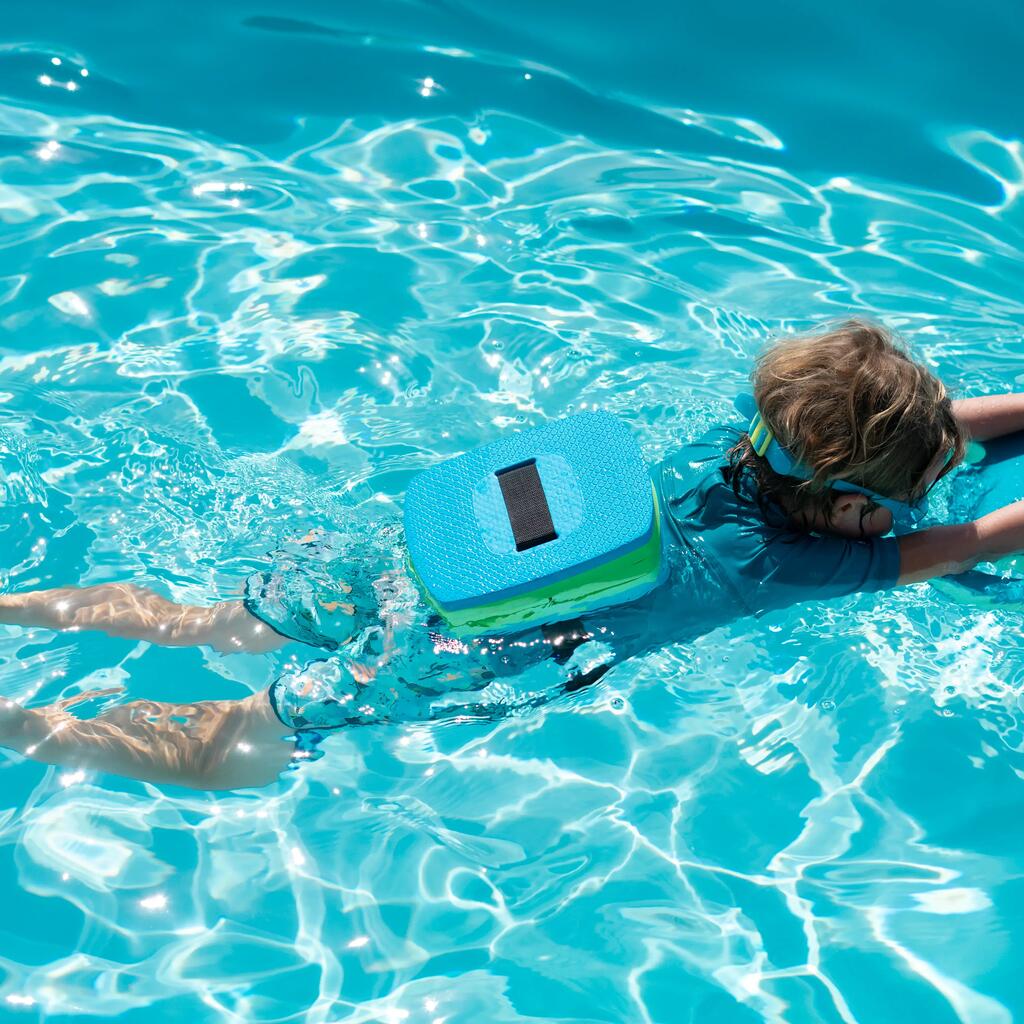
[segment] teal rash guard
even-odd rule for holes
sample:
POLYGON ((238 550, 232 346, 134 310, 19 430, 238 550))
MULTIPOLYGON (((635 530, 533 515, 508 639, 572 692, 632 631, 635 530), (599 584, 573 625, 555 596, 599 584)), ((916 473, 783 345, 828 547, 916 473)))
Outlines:
POLYGON ((669 456, 654 472, 671 536, 704 565, 712 589, 699 597, 715 605, 730 604, 740 613, 760 613, 809 600, 822 600, 863 592, 876 592, 896 585, 900 567, 898 540, 893 537, 850 540, 836 536, 801 532, 789 527, 782 512, 765 514, 758 505, 753 479, 741 479, 739 496, 725 478, 726 452, 740 437, 735 430, 720 427, 669 456))
POLYGON ((740 435, 722 427, 674 453, 654 469, 663 512, 666 568, 663 582, 642 598, 577 620, 497 641, 490 637, 463 641, 447 638, 411 585, 377 587, 373 595, 348 571, 353 583, 343 598, 357 608, 356 634, 351 640, 324 638, 322 607, 333 606, 338 594, 333 575, 354 559, 337 560, 339 541, 312 533, 286 554, 280 568, 250 581, 248 609, 283 634, 337 653, 285 672, 270 688, 270 703, 280 718, 297 736, 297 759, 318 758, 320 741, 330 730, 366 724, 502 718, 527 711, 598 680, 615 662, 674 643, 687 642, 735 619, 798 603, 884 589, 896 583, 900 556, 895 538, 858 541, 798 532, 788 528, 782 514, 765 519, 749 480, 742 483, 739 497, 723 476, 728 448, 740 435), (386 607, 397 602, 408 621, 394 634, 391 653, 384 659, 386 607), (369 683, 349 672, 353 662, 379 665, 369 683))

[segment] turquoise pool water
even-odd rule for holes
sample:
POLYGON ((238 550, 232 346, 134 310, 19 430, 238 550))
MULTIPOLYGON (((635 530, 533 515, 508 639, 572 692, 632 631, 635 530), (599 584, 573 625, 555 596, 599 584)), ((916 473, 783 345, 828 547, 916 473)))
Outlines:
MULTIPOLYGON (((1007 1, 970 5, 728 5, 377 2, 348 10, 335 3, 84 6, 44 0, 5 10, 0 55, 0 530, 5 588, 136 579, 184 602, 229 598, 291 530, 391 513, 415 470, 507 430, 585 407, 608 408, 630 420, 655 459, 725 415, 766 335, 854 311, 884 317, 962 394, 1019 388, 1024 377, 1019 12, 1007 1)), ((925 586, 745 620, 623 665, 576 699, 509 721, 433 729, 364 729, 330 738, 324 757, 261 792, 202 794, 0 759, 0 1020, 236 1021, 642 1024, 1010 1023, 1024 1014, 1018 961, 1024 930, 1020 608, 977 608, 925 586)), ((294 651, 240 657, 0 626, 0 696, 37 703, 112 684, 154 701, 240 696, 266 687, 294 651)))

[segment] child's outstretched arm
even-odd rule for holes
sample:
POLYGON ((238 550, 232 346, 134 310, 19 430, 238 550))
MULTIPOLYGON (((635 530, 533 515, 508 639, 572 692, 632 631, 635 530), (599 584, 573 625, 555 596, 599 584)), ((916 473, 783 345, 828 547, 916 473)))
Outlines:
POLYGON ((1024 500, 1004 507, 971 522, 937 527, 899 537, 901 566, 899 584, 914 583, 941 576, 961 573, 973 567, 977 562, 992 560, 1024 551, 1024 500))
POLYGON ((971 438, 978 441, 983 441, 998 437, 1024 429, 1024 393, 1012 393, 959 400, 953 402, 953 411, 956 418, 966 429, 971 438))

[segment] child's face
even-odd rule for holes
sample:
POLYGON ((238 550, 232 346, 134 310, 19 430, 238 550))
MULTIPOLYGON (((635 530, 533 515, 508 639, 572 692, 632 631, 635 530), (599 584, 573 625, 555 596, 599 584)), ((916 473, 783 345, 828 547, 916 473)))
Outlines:
MULTIPOLYGON (((893 515, 889 510, 877 504, 864 494, 841 494, 834 504, 830 524, 816 524, 816 528, 852 539, 878 537, 886 534, 893 528, 893 515)), ((947 456, 939 455, 929 466, 923 479, 923 490, 926 494, 947 465, 947 456)))
POLYGON ((856 494, 844 494, 834 503, 830 524, 824 525, 826 531, 851 539, 883 536, 893 528, 893 515, 889 510, 874 503, 866 495, 856 494))

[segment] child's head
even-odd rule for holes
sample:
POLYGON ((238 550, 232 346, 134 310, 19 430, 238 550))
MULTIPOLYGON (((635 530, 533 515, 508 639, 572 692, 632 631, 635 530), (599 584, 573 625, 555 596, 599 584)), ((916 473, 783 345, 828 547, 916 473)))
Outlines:
POLYGON ((835 491, 829 481, 845 480, 883 496, 909 502, 919 501, 937 477, 963 459, 966 440, 941 381, 907 354, 883 326, 855 318, 821 333, 784 339, 759 356, 753 378, 754 398, 765 421, 788 453, 815 474, 809 481, 775 473, 763 458, 758 457, 746 436, 731 453, 734 470, 750 470, 756 479, 761 500, 780 505, 798 523, 808 529, 826 529, 851 537, 882 535, 892 527, 892 514, 863 495, 835 491))

